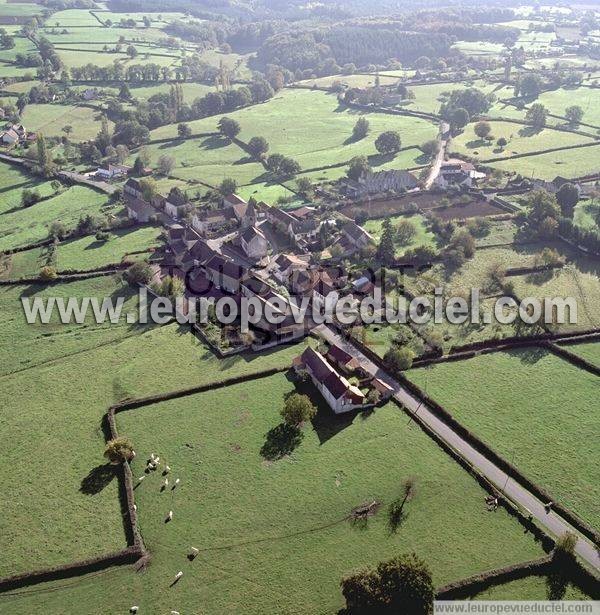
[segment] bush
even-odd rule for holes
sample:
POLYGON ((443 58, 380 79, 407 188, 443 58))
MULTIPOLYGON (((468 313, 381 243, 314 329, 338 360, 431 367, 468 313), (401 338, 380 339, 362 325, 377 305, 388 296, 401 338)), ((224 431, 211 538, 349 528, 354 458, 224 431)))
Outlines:
POLYGON ((125 437, 118 437, 107 442, 104 453, 104 455, 111 463, 116 464, 131 460, 134 455, 133 446, 130 440, 125 437))
POLYGON ((43 280, 52 280, 57 278, 57 272, 55 268, 51 266, 46 266, 41 268, 40 273, 40 278, 43 280))
POLYGON ((97 241, 105 242, 110 238, 110 234, 108 232, 104 231, 100 231, 96 233, 95 237, 97 241))
POLYGON ((410 369, 412 366, 415 355, 413 351, 405 347, 392 347, 384 354, 384 362, 389 369, 393 374, 397 374, 403 371, 410 369))
POLYGON ((125 280, 132 286, 136 286, 140 284, 148 284, 152 278, 152 271, 148 263, 140 260, 129 267, 124 274, 125 280))

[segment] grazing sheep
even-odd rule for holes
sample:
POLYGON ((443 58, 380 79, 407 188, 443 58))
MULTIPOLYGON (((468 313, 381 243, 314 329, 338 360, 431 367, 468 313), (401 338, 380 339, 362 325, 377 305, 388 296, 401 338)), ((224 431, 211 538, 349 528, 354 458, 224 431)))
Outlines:
POLYGON ((138 482, 141 482, 145 477, 146 476, 142 476, 138 478, 138 482))
POLYGON ((131 453, 131 457, 134 458, 136 457, 136 453, 135 450, 132 450, 131 453))
POLYGON ((173 609, 170 613, 172 614, 170 615, 179 615, 181 614, 177 611, 173 611, 173 609))
POLYGON ((191 547, 190 552, 191 557, 195 558, 199 553, 199 549, 195 548, 196 547, 191 547))
POLYGON ((173 512, 171 511, 170 510, 167 516, 167 520, 170 521, 172 520, 173 516, 173 512))
POLYGON ((160 459, 161 458, 157 456, 154 460, 154 463, 157 464, 159 463, 160 459))
POLYGON ((180 480, 181 479, 177 478, 174 483, 173 488, 174 489, 179 485, 180 481, 180 480))
POLYGON ((136 504, 133 504, 133 510, 136 511, 137 511, 137 507, 136 504))
POLYGON ((183 575, 183 571, 179 571, 176 575, 174 580, 175 582, 179 580, 183 575))
POLYGON ((165 478, 164 483, 164 488, 168 487, 169 482, 167 478, 165 478))
POLYGON ((138 606, 134 606, 130 607, 130 613, 137 613, 139 608, 138 606))
POLYGON ((169 473, 171 468, 169 467, 171 466, 166 465, 164 470, 164 474, 168 474, 169 473))

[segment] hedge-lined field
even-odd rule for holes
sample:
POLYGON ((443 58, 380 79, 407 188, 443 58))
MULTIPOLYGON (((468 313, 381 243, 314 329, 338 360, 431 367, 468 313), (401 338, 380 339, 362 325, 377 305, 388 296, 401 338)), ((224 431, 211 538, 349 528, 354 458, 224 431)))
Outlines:
MULTIPOLYGON (((452 140, 452 151, 474 157, 480 160, 505 157, 553 148, 593 142, 592 137, 586 137, 568 132, 554 130, 547 128, 540 131, 535 130, 530 127, 515 123, 490 121, 492 141, 487 141, 476 136, 474 131, 475 123, 470 123, 463 132, 452 140), (500 138, 504 138, 509 142, 503 149, 495 143, 500 138)), ((569 152, 559 152, 568 156, 569 152)))
POLYGON ((89 270, 120 263, 124 260, 133 261, 150 256, 152 248, 160 244, 159 238, 162 231, 157 227, 145 227, 119 230, 110 233, 108 240, 104 241, 97 240, 94 235, 66 241, 57 245, 55 252, 51 246, 21 251, 8 256, 8 265, 4 271, 0 271, 0 278, 11 279, 38 276, 41 268, 50 262, 60 272, 72 270, 89 270))
POLYGON ((51 196, 54 192, 50 181, 46 182, 27 172, 18 166, 9 164, 0 160, 0 228, 4 223, 4 214, 9 211, 21 207, 21 201, 22 191, 26 189, 35 190, 39 193, 41 197, 51 196))
MULTIPOLYGON (((1 219, 0 242, 0 251, 41 241, 47 238, 50 225, 55 221, 62 221, 68 229, 74 228, 80 217, 90 214, 102 218, 103 212, 108 211, 108 196, 83 186, 74 186, 50 199, 37 203, 31 207, 3 214, 1 219)), ((109 208, 111 213, 115 214, 119 213, 117 206, 109 208)))
MULTIPOLYGON (((370 123, 370 133, 365 139, 350 143, 352 129, 360 114, 347 109, 337 110, 338 104, 335 97, 318 91, 284 90, 266 103, 226 114, 239 122, 242 130, 238 138, 247 143, 252 136, 264 136, 270 144, 269 153, 280 153, 295 158, 304 169, 346 162, 356 155, 377 155, 373 143, 376 137, 385 130, 397 130, 401 135, 403 147, 420 144, 436 135, 437 127, 433 124, 420 119, 374 113, 365 114, 370 123)), ((189 140, 179 146, 175 140, 172 147, 164 145, 149 146, 156 154, 165 153, 173 155, 178 161, 178 166, 173 173, 176 177, 196 178, 211 183, 207 177, 239 176, 238 183, 243 184, 256 179, 263 171, 258 163, 242 162, 248 156, 241 150, 236 150, 224 140, 212 138, 197 140, 189 140), (231 165, 236 162, 237 166, 232 169, 231 165)), ((194 133, 212 132, 217 129, 218 118, 212 117, 189 122, 194 133)), ((176 124, 152 130, 151 139, 177 138, 176 124)), ((383 161, 391 167, 402 168, 395 160, 383 161)), ((421 151, 411 150, 411 157, 419 156, 421 151)))
POLYGON ((519 158, 509 159, 491 163, 488 166, 512 173, 520 174, 525 177, 552 180, 558 175, 565 177, 578 177, 597 172, 598 168, 597 162, 600 145, 596 146, 575 149, 558 151, 519 158))
POLYGON ((141 583, 104 594, 105 606, 117 610, 125 599, 144 608, 191 611, 200 603, 207 612, 335 612, 342 604, 338 579, 348 571, 413 548, 431 563, 436 584, 489 567, 538 555, 539 547, 505 512, 487 513, 483 501, 484 494, 477 483, 418 429, 407 423, 405 415, 391 403, 366 418, 333 419, 323 407, 315 428, 307 426, 301 443, 289 459, 265 461, 260 453, 268 432, 279 424, 283 397, 295 387, 284 374, 118 414, 118 430, 133 439, 139 455, 133 465, 134 477, 142 474, 146 457, 153 451, 172 467, 169 480, 182 479, 178 488, 160 493, 161 475, 149 475, 135 492, 142 532, 154 559, 141 583), (406 519, 395 534, 390 532, 385 510, 400 493, 404 479, 415 476, 417 488, 415 498, 405 506, 406 519), (374 499, 383 503, 377 514, 362 527, 344 520, 353 507, 374 499), (179 584, 165 592, 165 586, 180 568, 185 574, 179 584), (192 564, 185 559, 191 545, 202 551, 192 564), (507 544, 501 552, 486 547, 496 537, 507 544), (163 523, 167 510, 174 510, 173 522, 163 523))
MULTIPOLYGON (((189 333, 189 326, 140 327, 123 323, 116 325, 96 325, 88 318, 83 325, 26 325, 22 313, 19 296, 91 296, 130 295, 131 291, 116 283, 110 276, 49 287, 41 291, 39 286, 0 287, 0 352, 12 361, 3 368, 1 398, 3 439, 14 443, 4 456, 5 466, 11 468, 11 488, 4 501, 0 530, 12 540, 4 546, 0 576, 96 555, 123 547, 125 542, 115 479, 93 496, 81 492, 82 481, 90 471, 104 464, 102 454, 105 441, 99 425, 108 406, 124 398, 147 395, 224 379, 290 363, 303 348, 287 347, 258 356, 232 358, 221 362, 189 333), (27 501, 27 515, 23 514, 23 503, 27 501), (8 375, 13 370, 25 370, 8 375)), ((135 309, 136 299, 134 295, 125 302, 125 309, 135 309)))
MULTIPOLYGON (((524 600, 524 596, 529 600, 544 600, 557 599, 551 597, 550 587, 551 580, 546 577, 531 576, 527 578, 514 581, 490 588, 472 597, 473 600, 487 601, 504 600, 512 600, 519 601, 524 600)), ((568 600, 572 601, 581 600, 589 600, 590 597, 573 584, 569 583, 561 600, 568 600)))
POLYGON ((101 127, 101 116, 100 111, 86 106, 71 106, 51 104, 26 105, 22 118, 24 124, 30 131, 43 133, 46 137, 61 137, 66 136, 62 129, 69 124, 73 129, 69 137, 75 141, 83 141, 95 138, 101 127))
POLYGON ((597 406, 598 378, 541 349, 531 348, 485 355, 461 362, 436 365, 428 369, 416 369, 408 372, 409 378, 449 411, 459 421, 520 470, 523 474, 553 495, 561 503, 593 526, 597 526, 599 521, 597 502, 600 495, 600 469, 592 461, 593 451, 597 450, 597 434, 600 427, 600 417, 592 409, 597 406))

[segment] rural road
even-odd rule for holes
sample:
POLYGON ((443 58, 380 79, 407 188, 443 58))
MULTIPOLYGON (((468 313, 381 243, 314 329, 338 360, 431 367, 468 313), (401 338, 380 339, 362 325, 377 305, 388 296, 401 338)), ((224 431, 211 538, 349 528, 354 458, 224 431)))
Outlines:
POLYGON ((394 398, 414 415, 418 415, 419 419, 448 444, 502 493, 522 508, 528 511, 549 534, 559 537, 567 531, 573 532, 579 537, 575 549, 578 556, 596 569, 600 570, 600 552, 591 542, 579 535, 570 524, 554 511, 546 513, 543 502, 499 468, 479 452, 434 413, 426 404, 403 388, 400 384, 366 357, 360 350, 334 330, 324 325, 321 325, 314 330, 328 342, 336 344, 357 358, 365 371, 376 376, 394 388, 394 398))
POLYGON ((439 150, 434 161, 433 162, 428 176, 425 183, 425 189, 429 190, 433 184, 433 183, 439 174, 445 155, 448 141, 443 138, 443 135, 449 131, 450 127, 446 122, 441 122, 439 130, 438 141, 440 145, 439 150))

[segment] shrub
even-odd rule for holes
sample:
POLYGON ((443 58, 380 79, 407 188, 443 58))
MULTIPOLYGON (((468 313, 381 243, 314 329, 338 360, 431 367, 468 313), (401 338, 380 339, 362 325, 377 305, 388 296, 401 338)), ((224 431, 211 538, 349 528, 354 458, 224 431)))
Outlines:
POLYGON ((124 274, 124 278, 131 286, 135 286, 139 284, 147 284, 152 278, 152 271, 148 263, 140 260, 129 267, 124 274))
POLYGON ((43 280, 52 280, 57 278, 57 272, 55 268, 51 266, 45 266, 41 268, 40 273, 40 278, 43 280))
POLYGON ((133 446, 130 440, 125 437, 118 437, 107 442, 104 453, 104 455, 111 463, 116 464, 131 460, 134 455, 133 446))

